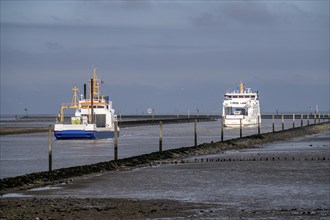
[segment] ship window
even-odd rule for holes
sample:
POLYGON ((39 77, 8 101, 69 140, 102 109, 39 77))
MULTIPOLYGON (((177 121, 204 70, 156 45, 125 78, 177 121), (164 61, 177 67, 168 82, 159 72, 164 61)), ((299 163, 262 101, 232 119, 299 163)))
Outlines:
POLYGON ((240 108, 230 107, 226 107, 225 110, 225 114, 228 115, 248 115, 248 112, 246 108, 240 108))
MULTIPOLYGON (((103 106, 97 106, 93 105, 93 109, 99 108, 97 109, 103 109, 105 107, 103 106)), ((91 106, 88 107, 91 108, 91 106)))
POLYGON ((106 115, 104 114, 97 114, 96 117, 96 126, 99 127, 105 127, 106 125, 106 115))
POLYGON ((237 96, 233 96, 233 98, 237 98, 237 96))
POLYGON ((244 98, 244 96, 239 96, 239 98, 244 98))

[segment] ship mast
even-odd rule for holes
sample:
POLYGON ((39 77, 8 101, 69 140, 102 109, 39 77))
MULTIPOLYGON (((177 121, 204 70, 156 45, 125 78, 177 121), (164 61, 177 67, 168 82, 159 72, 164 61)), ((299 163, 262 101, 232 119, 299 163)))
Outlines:
POLYGON ((97 77, 96 72, 96 67, 94 67, 93 76, 93 98, 91 94, 90 93, 90 98, 93 99, 95 98, 96 99, 99 101, 100 99, 100 81, 97 77))
POLYGON ((64 109, 75 109, 79 108, 77 95, 77 91, 79 91, 77 87, 75 85, 73 89, 72 89, 74 92, 72 99, 72 102, 69 104, 63 103, 61 108, 60 117, 60 122, 64 123, 64 109))
POLYGON ((244 91, 244 85, 242 81, 240 83, 240 93, 243 93, 244 91))
POLYGON ((71 89, 75 92, 74 93, 71 104, 72 107, 77 108, 79 107, 78 103, 79 103, 77 95, 77 91, 79 91, 79 90, 75 85, 73 89, 71 89))

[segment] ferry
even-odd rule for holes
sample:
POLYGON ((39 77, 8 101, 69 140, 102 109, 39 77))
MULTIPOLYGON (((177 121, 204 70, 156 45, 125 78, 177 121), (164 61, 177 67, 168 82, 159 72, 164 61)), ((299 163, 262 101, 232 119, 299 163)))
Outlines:
POLYGON ((240 82, 239 91, 235 90, 230 92, 225 93, 224 97, 223 106, 222 116, 224 126, 229 127, 233 127, 242 125, 243 126, 256 126, 261 123, 260 105, 259 100, 259 96, 258 92, 251 91, 251 88, 245 88, 244 82, 240 82))
POLYGON ((117 117, 108 96, 102 96, 100 92, 101 85, 103 82, 96 76, 96 69, 94 66, 94 72, 93 77, 89 81, 89 96, 86 95, 86 84, 84 84, 84 93, 78 100, 77 93, 78 89, 75 85, 73 89, 74 92, 72 102, 68 104, 63 103, 55 125, 54 126, 54 134, 57 139, 93 139, 114 138, 115 133, 115 129, 117 129, 117 134, 119 137, 119 128, 117 125, 117 117), (70 121, 65 121, 64 110, 66 109, 75 109, 75 113, 70 121))

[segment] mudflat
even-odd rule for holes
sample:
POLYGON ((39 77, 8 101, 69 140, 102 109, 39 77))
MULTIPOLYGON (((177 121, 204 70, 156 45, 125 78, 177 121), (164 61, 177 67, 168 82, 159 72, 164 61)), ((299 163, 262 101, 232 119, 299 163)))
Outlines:
POLYGON ((8 198, 0 200, 0 219, 134 219, 157 218, 167 218, 190 217, 196 216, 196 209, 202 213, 210 208, 210 205, 201 204, 183 203, 178 201, 168 200, 143 200, 121 199, 97 198, 88 198, 84 199, 70 198, 61 198, 55 199, 45 198, 39 199, 41 198, 8 198))

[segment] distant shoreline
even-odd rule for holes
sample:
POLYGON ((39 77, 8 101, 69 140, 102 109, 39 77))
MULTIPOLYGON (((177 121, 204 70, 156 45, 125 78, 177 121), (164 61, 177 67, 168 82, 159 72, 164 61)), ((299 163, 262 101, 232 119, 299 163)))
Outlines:
MULTIPOLYGON (((212 117, 199 116, 201 117, 178 118, 177 117, 171 118, 146 118, 138 119, 132 120, 134 119, 123 121, 119 121, 119 126, 122 127, 145 126, 150 125, 157 125, 161 120, 164 124, 177 123, 189 123, 194 122, 195 119, 199 121, 212 121, 216 120, 212 117)), ((46 127, 36 127, 32 128, 24 127, 0 127, 0 135, 5 135, 22 134, 35 133, 48 132, 50 128, 46 127)), ((19 121, 23 123, 25 122, 23 121, 19 121)))
POLYGON ((50 129, 46 128, 32 128, 14 127, 7 127, 5 128, 0 128, 0 135, 7 135, 20 134, 37 133, 46 132, 50 129))
MULTIPOLYGON (((157 125, 161 120, 164 124, 179 123, 190 123, 195 121, 193 120, 202 121, 214 121, 219 119, 220 115, 161 115, 139 115, 141 116, 133 115, 123 115, 122 117, 118 116, 118 123, 120 127, 146 126, 149 125, 157 125)), ((49 128, 46 123, 49 122, 49 125, 53 126, 56 120, 56 116, 23 116, 25 117, 18 118, 14 120, 0 120, 0 136, 5 135, 22 134, 33 133, 48 132, 49 128), (1 123, 25 123, 28 122, 45 123, 44 127, 20 127, 2 126, 1 123)), ((308 117, 310 121, 314 120, 318 120, 323 123, 325 120, 329 120, 329 114, 316 115, 316 119, 314 119, 315 115, 306 113, 308 114, 295 114, 295 120, 299 121, 303 115, 303 120, 307 120, 308 117)), ((261 119, 271 119, 274 115, 274 119, 280 120, 282 117, 281 115, 262 114, 261 119)), ((283 114, 283 118, 283 119, 288 120, 293 120, 293 114, 283 114)), ((69 117, 66 118, 69 119, 69 117)))

